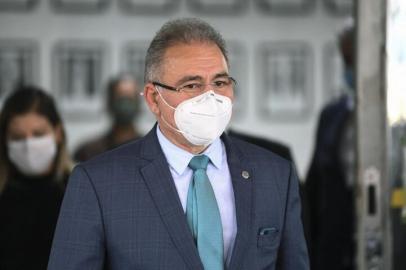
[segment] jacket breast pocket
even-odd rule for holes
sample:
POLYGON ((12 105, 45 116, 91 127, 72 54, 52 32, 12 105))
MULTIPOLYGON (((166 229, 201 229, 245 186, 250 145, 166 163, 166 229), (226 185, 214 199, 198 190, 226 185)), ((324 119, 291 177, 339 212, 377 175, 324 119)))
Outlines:
POLYGON ((280 234, 278 229, 274 227, 269 227, 267 228, 260 228, 258 233, 257 240, 257 247, 259 248, 272 249, 278 246, 279 240, 279 234, 280 234))

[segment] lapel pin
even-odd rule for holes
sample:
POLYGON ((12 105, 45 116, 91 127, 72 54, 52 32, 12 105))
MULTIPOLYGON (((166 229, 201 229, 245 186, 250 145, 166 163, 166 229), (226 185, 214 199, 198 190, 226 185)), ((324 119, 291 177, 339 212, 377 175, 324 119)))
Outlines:
POLYGON ((243 172, 242 170, 242 174, 241 174, 244 179, 249 179, 250 175, 249 172, 244 170, 243 172))

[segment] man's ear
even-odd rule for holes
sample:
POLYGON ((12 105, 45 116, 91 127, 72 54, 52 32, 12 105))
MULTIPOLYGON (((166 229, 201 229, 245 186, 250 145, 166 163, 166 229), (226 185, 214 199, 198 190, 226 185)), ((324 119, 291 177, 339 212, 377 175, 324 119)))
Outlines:
POLYGON ((144 86, 144 90, 143 95, 146 102, 151 112, 156 115, 159 115, 160 112, 157 101, 157 93, 155 87, 152 83, 148 83, 144 86))

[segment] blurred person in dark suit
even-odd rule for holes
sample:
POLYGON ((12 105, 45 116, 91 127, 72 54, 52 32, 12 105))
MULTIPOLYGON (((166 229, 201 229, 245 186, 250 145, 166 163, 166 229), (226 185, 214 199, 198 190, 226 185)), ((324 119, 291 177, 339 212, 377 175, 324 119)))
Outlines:
POLYGON ((345 90, 342 95, 325 106, 321 112, 317 129, 314 154, 305 182, 307 195, 309 202, 311 229, 310 230, 310 246, 311 268, 315 270, 355 270, 355 205, 354 201, 355 181, 355 135, 354 112, 355 79, 354 72, 355 68, 354 45, 355 34, 353 26, 348 26, 340 34, 338 40, 339 49, 344 63, 343 78, 345 82, 345 90))
POLYGON ((0 270, 23 270, 27 269, 40 270, 46 269, 54 231, 63 195, 63 191, 72 166, 66 151, 65 134, 61 119, 58 113, 53 100, 49 95, 39 88, 27 86, 17 88, 5 101, 0 116, 0 270))
POLYGON ((134 125, 137 115, 140 111, 137 84, 134 78, 127 74, 122 74, 110 80, 107 85, 106 105, 108 113, 112 120, 112 125, 108 132, 100 137, 86 142, 78 147, 74 154, 74 160, 80 162, 85 161, 96 155, 116 147, 129 141, 141 137, 134 125))

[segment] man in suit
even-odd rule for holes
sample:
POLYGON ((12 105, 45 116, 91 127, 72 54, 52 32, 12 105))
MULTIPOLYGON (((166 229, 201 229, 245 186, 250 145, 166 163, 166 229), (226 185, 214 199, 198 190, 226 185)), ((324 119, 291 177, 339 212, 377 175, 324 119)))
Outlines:
POLYGON ((132 140, 142 137, 134 125, 134 123, 138 117, 140 101, 138 90, 138 84, 131 74, 121 74, 112 78, 107 82, 106 105, 107 112, 111 118, 111 126, 107 132, 100 136, 87 141, 78 147, 73 156, 74 160, 77 162, 83 162, 95 156, 132 140))
POLYGON ((322 110, 320 115, 316 133, 314 153, 305 182, 305 191, 308 199, 310 226, 310 241, 309 249, 311 266, 312 270, 356 270, 355 216, 355 146, 355 103, 354 98, 355 92, 354 81, 355 59, 354 51, 355 41, 355 29, 351 25, 344 28, 338 39, 338 45, 344 65, 343 76, 346 84, 344 94, 328 103, 322 110))
POLYGON ((234 79, 228 74, 228 62, 225 43, 220 34, 208 24, 198 19, 181 19, 168 22, 160 29, 150 44, 146 58, 144 97, 150 109, 156 116, 157 123, 145 137, 99 156, 76 167, 70 179, 62 206, 55 235, 48 269, 140 269, 144 270, 169 269, 215 270, 220 269, 263 269, 296 270, 309 269, 307 253, 300 216, 300 205, 297 176, 291 163, 266 150, 236 139, 232 139, 223 133, 231 117, 234 79))

